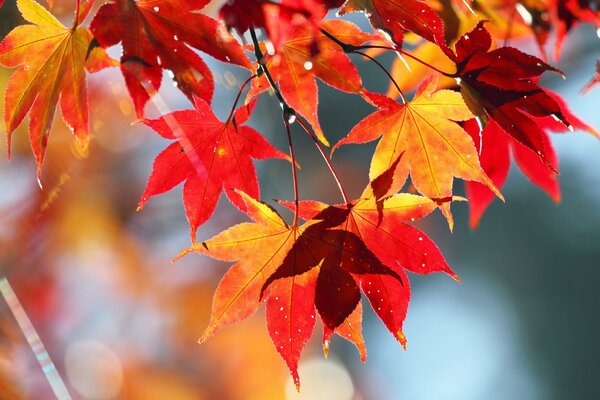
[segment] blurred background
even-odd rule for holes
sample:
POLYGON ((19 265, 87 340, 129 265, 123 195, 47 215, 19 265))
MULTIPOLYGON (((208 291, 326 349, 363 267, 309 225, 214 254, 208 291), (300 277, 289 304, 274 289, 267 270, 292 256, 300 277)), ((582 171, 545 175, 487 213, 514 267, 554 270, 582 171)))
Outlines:
MULTIPOLYGON (((558 206, 514 169, 503 191, 507 203, 494 202, 476 232, 468 229, 467 204, 454 205, 456 225, 452 235, 440 214, 428 218, 419 225, 436 241, 463 282, 461 286, 445 275, 412 276, 413 295, 404 329, 409 342, 406 353, 372 312, 366 311, 364 329, 368 352, 367 363, 361 364, 356 349, 339 338, 334 340, 328 361, 321 355, 319 326, 301 359, 302 394, 296 393, 287 370, 268 338, 262 310, 247 320, 222 331, 202 346, 195 343, 208 322, 213 290, 229 265, 193 254, 172 265, 169 261, 189 244, 189 232, 181 201, 181 188, 152 199, 142 212, 134 212, 155 157, 168 144, 147 128, 136 124, 133 109, 118 68, 88 76, 93 137, 87 158, 78 153, 71 135, 56 116, 42 177, 43 190, 37 185, 34 159, 29 147, 26 122, 14 134, 12 160, 7 161, 5 139, 0 143, 0 345, 0 399, 54 399, 53 388, 60 376, 73 399, 107 400, 118 399, 328 399, 333 400, 390 399, 600 399, 600 313, 600 142, 585 133, 552 136, 560 157, 563 200, 558 206), (12 313, 21 306, 32 325, 20 327, 12 313), (36 340, 35 331, 47 349, 47 357, 36 340)), ((600 129, 600 87, 583 97, 578 92, 593 75, 600 44, 593 27, 580 26, 567 38, 560 67, 569 79, 546 77, 543 83, 563 95, 578 116, 600 129)), ((372 109, 356 96, 350 96, 320 84, 320 122, 333 144, 372 109)), ((335 184, 311 143, 299 129, 293 131, 300 164, 300 197, 339 203, 335 184)), ((369 162, 375 144, 343 148, 333 159, 352 197, 359 195, 366 182, 369 162)), ((292 199, 290 169, 283 161, 257 162, 263 199, 292 199)), ((246 74, 208 58, 218 86, 213 105, 218 116, 224 119, 246 74)), ((251 123, 283 151, 288 147, 276 100, 263 94, 251 123)), ((200 241, 245 218, 222 198, 215 216, 197 233, 200 241)), ((368 88, 385 91, 389 83, 377 67, 355 57, 368 88)), ((0 11, 0 38, 22 21, 13 0, 6 0, 0 11)), ((172 111, 191 107, 165 76, 160 94, 172 111)), ((70 22, 72 1, 55 1, 55 13, 70 22)), ((11 70, 0 69, 0 90, 3 94, 11 70)), ((379 58, 389 67, 394 57, 388 54, 379 58)), ((147 115, 158 116, 157 108, 149 103, 147 115)), ((364 25, 363 15, 351 19, 364 25)), ((119 58, 118 47, 110 54, 119 58)))

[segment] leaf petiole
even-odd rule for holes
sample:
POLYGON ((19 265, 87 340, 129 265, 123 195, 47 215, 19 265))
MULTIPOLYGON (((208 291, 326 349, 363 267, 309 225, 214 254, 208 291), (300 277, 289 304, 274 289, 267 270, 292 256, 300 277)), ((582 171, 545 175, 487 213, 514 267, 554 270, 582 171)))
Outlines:
POLYGON ((249 82, 258 76, 257 74, 254 74, 248 78, 242 85, 239 90, 232 107, 227 119, 224 125, 228 125, 231 121, 234 115, 237 104, 245 87, 246 87, 249 82))

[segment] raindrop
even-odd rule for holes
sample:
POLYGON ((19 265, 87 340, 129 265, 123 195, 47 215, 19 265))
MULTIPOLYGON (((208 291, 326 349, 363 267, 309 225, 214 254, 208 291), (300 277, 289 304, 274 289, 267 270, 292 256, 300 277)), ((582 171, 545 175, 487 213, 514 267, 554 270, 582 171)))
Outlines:
POLYGON ((313 63, 310 61, 306 61, 303 66, 304 66, 305 70, 309 71, 312 70, 313 66, 313 63))
POLYGON ((159 12, 159 8, 160 7, 156 6, 153 8, 155 12, 159 12))
POLYGON ((418 240, 421 241, 424 239, 421 237, 419 237, 418 240))
POLYGON ((176 41, 180 40, 179 39, 177 35, 173 35, 173 39, 176 41))
POLYGON ((284 307, 280 307, 280 311, 283 311, 284 309, 284 307))

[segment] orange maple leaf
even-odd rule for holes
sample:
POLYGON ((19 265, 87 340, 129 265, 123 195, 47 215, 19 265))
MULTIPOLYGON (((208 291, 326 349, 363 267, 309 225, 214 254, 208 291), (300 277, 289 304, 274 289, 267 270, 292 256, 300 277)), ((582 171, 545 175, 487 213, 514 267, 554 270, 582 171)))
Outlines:
MULTIPOLYGON (((59 103, 63 119, 73 132, 82 148, 87 149, 89 128, 88 123, 88 104, 85 69, 92 36, 89 29, 77 26, 90 9, 88 2, 82 9, 72 26, 68 28, 64 26, 44 8, 33 0, 18 0, 17 5, 22 15, 32 25, 23 25, 16 28, 8 34, 0 44, 0 65, 17 69, 11 76, 6 89, 5 122, 10 149, 11 135, 20 124, 28 112, 30 112, 29 134, 33 151, 37 161, 39 179, 49 134, 54 118, 56 107, 59 103)), ((103 66, 114 65, 105 53, 100 56, 91 57, 94 65, 86 65, 91 70, 97 70, 103 66)), ((96 54, 102 50, 95 49, 96 54)))
MULTIPOLYGON (((341 145, 352 143, 365 143, 383 136, 376 149, 370 166, 370 179, 374 179, 388 170, 400 155, 404 154, 395 174, 396 191, 400 189, 405 181, 409 171, 414 185, 420 193, 432 199, 446 199, 452 196, 453 177, 480 182, 489 186, 499 198, 503 197, 481 167, 474 143, 468 133, 454 121, 465 121, 471 119, 473 115, 458 92, 447 90, 436 90, 438 83, 437 78, 430 78, 420 86, 411 102, 401 104, 380 95, 373 99, 382 109, 368 116, 356 125, 347 136, 338 142, 332 149, 336 150, 341 145)), ((441 207, 449 222, 451 229, 453 224, 449 202, 444 202, 441 207)))

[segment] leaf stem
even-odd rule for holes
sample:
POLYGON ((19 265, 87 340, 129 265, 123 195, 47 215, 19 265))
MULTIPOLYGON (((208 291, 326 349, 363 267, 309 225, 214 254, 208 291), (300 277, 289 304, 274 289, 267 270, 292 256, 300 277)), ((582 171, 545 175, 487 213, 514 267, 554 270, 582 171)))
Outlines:
POLYGON ((71 31, 75 31, 75 30, 79 24, 79 20, 80 6, 81 0, 76 0, 76 3, 75 16, 73 24, 71 28, 71 31))
POLYGON ((238 102, 244 89, 251 80, 257 77, 257 74, 254 74, 248 78, 242 85, 239 90, 232 107, 228 117, 225 123, 227 125, 232 119, 238 102))
POLYGON ((288 139, 289 149, 291 158, 293 179, 294 191, 294 220, 293 225, 295 228, 298 224, 299 214, 299 194, 297 174, 295 156, 291 133, 290 128, 290 120, 292 116, 284 111, 283 118, 285 127, 288 139))
POLYGON ((323 158, 331 172, 337 184, 345 204, 349 204, 349 201, 343 186, 336 171, 331 162, 330 158, 327 156, 318 140, 315 136, 310 130, 306 124, 301 118, 297 118, 298 122, 310 137, 316 146, 323 158))
POLYGON ((451 74, 441 70, 434 66, 424 61, 410 53, 406 51, 399 48, 386 46, 372 45, 365 45, 363 46, 359 46, 358 50, 371 49, 382 49, 394 51, 406 56, 433 70, 438 73, 444 76, 451 78, 455 78, 457 74, 451 74))
POLYGON ((352 52, 355 54, 359 54, 367 58, 379 66, 380 69, 386 74, 397 90, 400 95, 401 100, 403 104, 407 104, 407 100, 403 92, 396 81, 387 69, 377 60, 373 57, 363 52, 357 50, 352 52))

